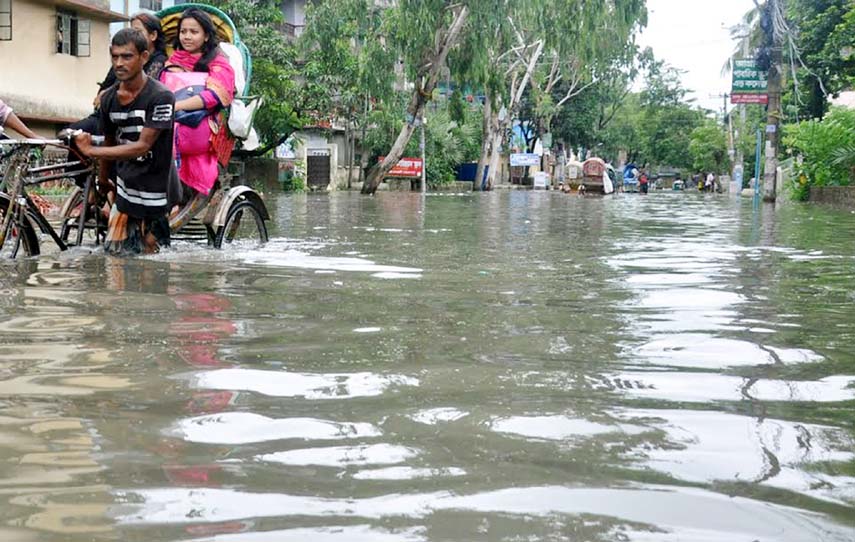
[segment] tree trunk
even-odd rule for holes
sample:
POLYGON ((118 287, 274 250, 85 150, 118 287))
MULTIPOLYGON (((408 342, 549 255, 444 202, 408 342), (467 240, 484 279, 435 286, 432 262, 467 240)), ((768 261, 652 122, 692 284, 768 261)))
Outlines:
POLYGON ((492 134, 491 130, 492 122, 492 100, 489 92, 486 92, 485 101, 483 110, 482 135, 482 140, 481 151, 475 177, 473 184, 473 191, 478 191, 482 190, 482 182, 484 175, 484 171, 488 163, 489 158, 490 146, 492 139, 492 134))
POLYGON ((768 115, 766 131, 767 135, 764 173, 763 178, 763 201, 774 202, 776 198, 776 186, 778 162, 777 157, 780 127, 779 122, 781 114, 781 81, 782 53, 780 45, 776 44, 772 50, 772 64, 768 73, 768 115))
POLYGON ((417 120, 423 117, 424 106, 430 97, 437 83, 449 51, 456 45, 466 21, 469 11, 467 6, 459 6, 450 25, 447 30, 443 28, 438 29, 437 47, 430 54, 420 65, 427 67, 426 72, 422 74, 407 108, 407 121, 402 128, 395 142, 389 152, 381 163, 372 168, 362 188, 362 194, 374 194, 385 176, 400 159, 415 129, 417 120))
POLYGON ((490 157, 486 182, 486 189, 491 190, 498 182, 498 169, 500 161, 500 151, 504 133, 506 133, 507 119, 503 122, 498 121, 498 116, 496 115, 491 127, 493 131, 491 145, 490 157))

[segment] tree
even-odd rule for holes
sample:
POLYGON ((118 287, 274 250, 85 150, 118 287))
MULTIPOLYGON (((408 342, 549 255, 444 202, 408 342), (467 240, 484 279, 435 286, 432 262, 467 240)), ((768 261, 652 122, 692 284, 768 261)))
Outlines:
POLYGON ((254 123, 262 142, 268 147, 284 139, 302 125, 303 97, 297 84, 298 72, 296 65, 297 51, 276 29, 283 19, 278 3, 271 0, 211 0, 209 3, 219 8, 229 15, 237 28, 239 34, 251 52, 253 61, 253 73, 250 92, 263 97, 264 105, 256 114, 254 123))
POLYGON ((793 103, 797 117, 822 118, 828 109, 827 95, 844 90, 855 81, 855 51, 852 46, 855 41, 855 4, 849 0, 788 0, 787 14, 794 28, 799 29, 792 41, 800 56, 789 60, 795 72, 791 82, 789 101, 793 103))
POLYGON ((406 120, 393 145, 384 159, 370 170, 362 189, 364 194, 373 194, 384 177, 399 160, 414 132, 418 121, 423 117, 424 108, 438 82, 449 53, 457 43, 469 14, 469 8, 464 4, 435 0, 401 0, 390 12, 394 29, 393 34, 402 54, 406 58, 411 69, 409 75, 415 86, 406 109, 406 120))
MULTIPOLYGON (((300 43, 305 61, 303 68, 305 86, 316 99, 316 116, 344 120, 348 166, 348 184, 351 185, 356 133, 362 129, 364 139, 372 103, 384 102, 391 97, 396 56, 384 43, 383 34, 384 12, 369 0, 340 0, 336 2, 310 3, 307 7, 307 29, 301 37, 300 43)), ((361 173, 367 164, 367 157, 364 152, 361 173)))
POLYGON ((692 167, 694 171, 720 173, 729 169, 729 161, 727 151, 727 142, 726 135, 722 126, 711 119, 706 119, 703 123, 692 130, 688 147, 692 160, 692 167))

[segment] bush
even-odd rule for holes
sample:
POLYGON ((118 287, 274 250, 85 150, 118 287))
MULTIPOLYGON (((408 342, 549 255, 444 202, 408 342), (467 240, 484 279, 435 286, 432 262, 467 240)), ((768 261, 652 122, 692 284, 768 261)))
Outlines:
POLYGON ((847 159, 845 150, 855 147, 855 110, 840 108, 834 108, 821 120, 810 120, 790 125, 784 127, 783 142, 788 152, 796 157, 795 175, 790 186, 791 194, 795 199, 803 200, 807 198, 811 186, 839 186, 848 185, 854 180, 851 160, 847 159))

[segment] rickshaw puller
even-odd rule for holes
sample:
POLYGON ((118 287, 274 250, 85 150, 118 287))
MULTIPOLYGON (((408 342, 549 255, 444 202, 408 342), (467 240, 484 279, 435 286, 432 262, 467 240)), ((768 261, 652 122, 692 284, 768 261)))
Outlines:
POLYGON ((116 200, 111 211, 106 246, 108 252, 152 253, 169 244, 168 203, 168 187, 174 168, 172 157, 174 118, 174 96, 165 86, 145 74, 143 68, 149 57, 146 37, 136 29, 127 28, 119 31, 113 38, 111 44, 111 59, 118 83, 105 92, 101 99, 100 122, 105 138, 105 147, 92 147, 90 134, 84 133, 77 136, 75 142, 82 153, 89 157, 101 159, 99 181, 102 187, 108 186, 108 160, 117 162, 116 200))

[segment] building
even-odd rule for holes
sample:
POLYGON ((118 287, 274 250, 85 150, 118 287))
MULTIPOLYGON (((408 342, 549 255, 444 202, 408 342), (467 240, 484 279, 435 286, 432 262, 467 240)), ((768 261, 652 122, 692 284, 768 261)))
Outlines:
MULTIPOLYGON (((110 9, 115 12, 123 14, 128 18, 138 12, 147 11, 155 12, 168 7, 171 7, 177 3, 181 3, 181 1, 176 2, 173 0, 110 0, 110 9)), ((123 22, 117 22, 110 25, 110 35, 114 34, 127 24, 123 22)))
POLYGON ((280 6, 284 20, 280 29, 285 36, 290 39, 296 39, 302 34, 305 27, 306 17, 306 0, 282 0, 280 6))
POLYGON ((0 0, 0 58, 2 62, 2 76, 0 80, 0 95, 32 129, 44 135, 53 135, 57 128, 91 114, 98 86, 109 68, 109 23, 125 20, 123 15, 110 10, 108 0, 0 0))

